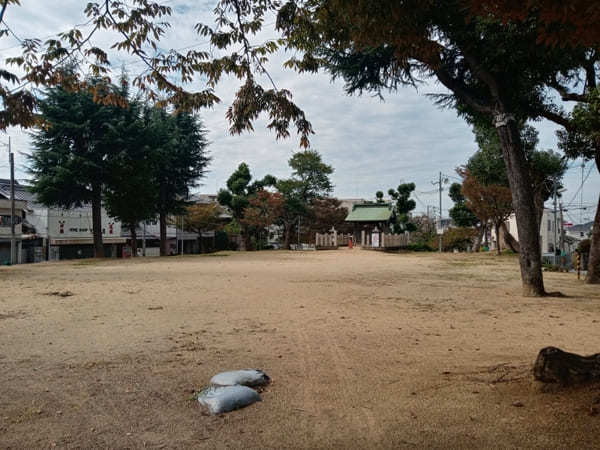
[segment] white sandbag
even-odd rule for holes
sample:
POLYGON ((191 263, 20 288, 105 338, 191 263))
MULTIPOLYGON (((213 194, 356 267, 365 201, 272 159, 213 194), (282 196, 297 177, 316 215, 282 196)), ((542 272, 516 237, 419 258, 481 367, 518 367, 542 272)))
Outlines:
POLYGON ((239 385, 253 387, 266 386, 270 381, 270 377, 263 371, 256 369, 242 369, 244 370, 239 370, 223 372, 216 375, 210 380, 210 383, 217 386, 230 386, 239 385))
POLYGON ((198 397, 199 403, 207 408, 210 413, 214 415, 228 412, 245 407, 258 401, 262 401, 260 395, 252 389, 245 386, 210 386, 201 391, 198 397))

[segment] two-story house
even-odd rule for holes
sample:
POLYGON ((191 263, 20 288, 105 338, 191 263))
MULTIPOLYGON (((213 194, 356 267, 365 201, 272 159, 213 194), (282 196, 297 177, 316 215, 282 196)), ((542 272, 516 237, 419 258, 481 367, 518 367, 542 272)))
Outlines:
MULTIPOLYGON (((20 238, 22 250, 18 262, 40 262, 38 261, 93 257, 92 211, 90 206, 67 209, 47 207, 38 203, 34 195, 28 190, 26 185, 15 182, 15 198, 23 204, 21 216, 23 224, 23 232, 20 238)), ((105 257, 116 257, 122 255, 122 247, 127 240, 121 236, 121 223, 107 215, 106 211, 102 208, 102 229, 105 257)), ((0 179, 0 200, 9 198, 10 194, 9 185, 9 180, 0 179)))
MULTIPOLYGON (((11 201, 0 196, 0 264, 11 264, 11 243, 12 239, 11 218, 11 201)), ((22 249, 23 219, 26 205, 25 201, 15 200, 15 213, 14 217, 15 221, 15 263, 21 262, 22 256, 22 249)))

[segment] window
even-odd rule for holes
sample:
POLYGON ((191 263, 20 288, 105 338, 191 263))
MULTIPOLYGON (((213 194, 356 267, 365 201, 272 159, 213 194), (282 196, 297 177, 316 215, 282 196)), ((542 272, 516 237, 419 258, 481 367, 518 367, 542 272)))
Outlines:
POLYGON ((549 218, 548 223, 548 231, 552 231, 552 222, 549 218))

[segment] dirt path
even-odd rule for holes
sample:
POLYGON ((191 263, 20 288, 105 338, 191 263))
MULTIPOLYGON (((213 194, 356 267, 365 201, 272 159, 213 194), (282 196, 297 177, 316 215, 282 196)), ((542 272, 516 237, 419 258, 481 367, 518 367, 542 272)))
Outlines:
POLYGON ((517 259, 487 255, 387 254, 357 250, 300 253, 280 252, 240 253, 134 261, 85 261, 0 268, 0 448, 436 448, 595 447, 600 426, 600 386, 543 392, 531 382, 530 369, 538 350, 547 344, 584 354, 600 352, 600 290, 577 281, 572 274, 546 274, 548 289, 565 291, 569 298, 526 299, 520 297, 517 259), (263 396, 263 402, 222 417, 205 416, 192 396, 218 371, 249 367, 263 368, 274 380, 263 396))

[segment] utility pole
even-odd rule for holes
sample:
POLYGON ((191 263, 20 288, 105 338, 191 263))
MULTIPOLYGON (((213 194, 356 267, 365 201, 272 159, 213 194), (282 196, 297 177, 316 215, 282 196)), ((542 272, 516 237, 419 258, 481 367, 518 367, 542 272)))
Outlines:
POLYGON ((181 218, 181 253, 179 254, 183 255, 184 253, 184 219, 182 215, 181 218))
POLYGON ((8 148, 9 153, 10 175, 10 181, 11 203, 11 265, 17 264, 16 239, 15 214, 15 191, 14 168, 14 155, 11 150, 11 139, 9 135, 8 148))
POLYGON ((582 159, 582 163, 581 168, 582 171, 581 176, 580 199, 580 223, 583 224, 584 220, 583 198, 584 175, 585 165, 585 159, 582 159))
POLYGON ((144 219, 143 226, 143 231, 142 248, 142 256, 146 257, 146 222, 144 219))
MULTIPOLYGON (((440 231, 444 232, 443 231, 442 216, 442 190, 443 192, 442 183, 442 174, 440 170, 439 175, 439 202, 440 224, 440 231)), ((442 252, 443 238, 443 233, 440 233, 439 238, 439 250, 440 254, 442 252)))
POLYGON ((554 226, 553 255, 553 265, 556 265, 557 233, 557 183, 556 176, 553 181, 554 181, 553 189, 554 201, 554 217, 553 215, 554 226))
POLYGON ((563 266, 563 262, 564 246, 565 242, 564 241, 564 229, 563 210, 562 203, 561 201, 559 205, 560 211, 560 253, 560 263, 561 267, 563 266))
POLYGON ((443 189, 442 185, 444 181, 442 179, 442 173, 440 170, 438 181, 430 182, 434 185, 438 184, 439 194, 439 232, 440 230, 439 239, 439 251, 441 254, 442 250, 442 243, 443 235, 442 230, 443 232, 442 221, 442 193, 443 189))

